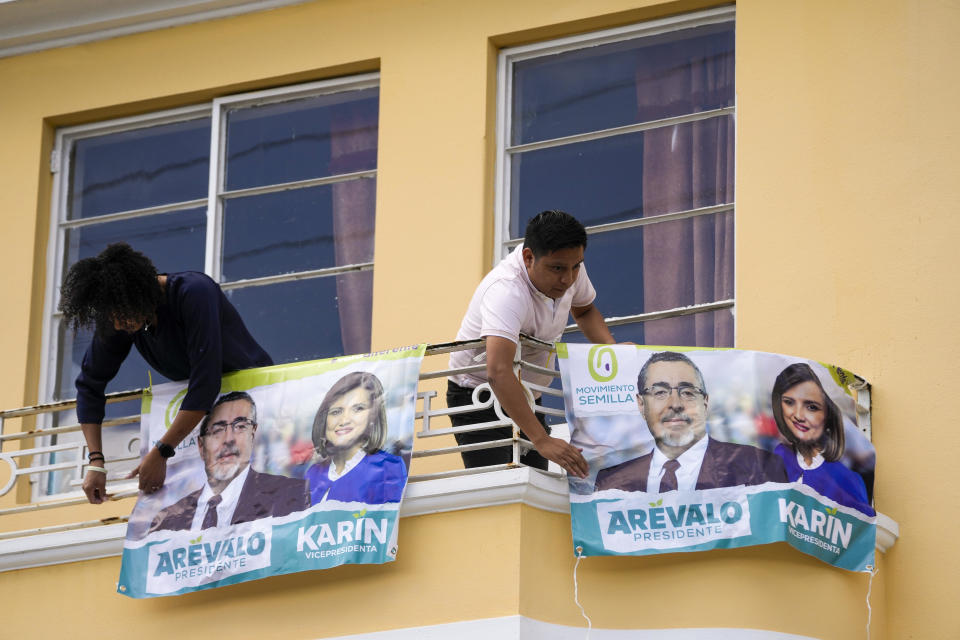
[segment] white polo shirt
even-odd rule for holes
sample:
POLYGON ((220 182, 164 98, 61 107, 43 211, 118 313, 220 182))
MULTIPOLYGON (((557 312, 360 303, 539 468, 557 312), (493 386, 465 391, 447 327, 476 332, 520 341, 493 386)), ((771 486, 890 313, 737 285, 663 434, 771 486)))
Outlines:
MULTIPOLYGON (((541 293, 531 282, 524 263, 521 244, 487 274, 476 289, 456 337, 457 340, 471 340, 488 336, 500 336, 517 344, 520 332, 550 343, 558 340, 567 324, 571 306, 583 307, 591 304, 597 295, 583 264, 574 284, 557 301, 541 293)), ((486 364, 485 350, 481 348, 451 353, 450 368, 486 364)), ((524 361, 546 367, 552 365, 552 356, 547 352, 523 346, 522 357, 524 361)), ((464 387, 473 388, 487 381, 486 372, 482 371, 451 376, 451 380, 464 387)), ((548 387, 552 381, 551 377, 524 371, 521 377, 527 381, 548 387)))

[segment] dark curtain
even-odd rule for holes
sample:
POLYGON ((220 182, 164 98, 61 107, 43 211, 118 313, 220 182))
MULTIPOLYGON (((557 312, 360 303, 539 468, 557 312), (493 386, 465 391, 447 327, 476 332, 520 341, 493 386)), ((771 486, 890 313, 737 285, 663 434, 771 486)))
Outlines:
MULTIPOLYGON (((649 130, 644 135, 642 179, 644 217, 734 201, 734 118, 723 117, 649 130)), ((727 213, 644 226, 643 238, 644 310, 656 311, 733 297, 733 213, 727 213)), ((637 74, 638 111, 641 121, 703 110, 734 94, 734 53, 719 54, 697 50, 696 44, 688 42, 663 45, 641 53, 660 59, 654 64, 640 64, 637 74)), ((645 344, 704 346, 731 346, 733 342, 733 318, 725 312, 705 313, 644 323, 645 344)))
MULTIPOLYGON (((376 180, 367 178, 332 184, 334 249, 336 266, 371 261, 374 254, 375 200, 376 180)), ((331 116, 331 158, 330 169, 332 174, 345 173, 376 166, 377 142, 377 114, 375 110, 360 109, 350 104, 333 108, 331 116)), ((342 341, 345 354, 365 353, 370 351, 373 276, 371 271, 346 273, 336 276, 338 306, 342 341)))

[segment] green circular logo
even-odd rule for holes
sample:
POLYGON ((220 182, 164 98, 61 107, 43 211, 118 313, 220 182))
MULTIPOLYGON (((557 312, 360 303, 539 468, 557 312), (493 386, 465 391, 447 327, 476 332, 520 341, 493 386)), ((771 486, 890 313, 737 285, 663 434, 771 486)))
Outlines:
POLYGON ((591 376, 596 382, 607 382, 616 377, 618 370, 618 364, 614 350, 611 346, 605 345, 595 345, 588 351, 588 369, 591 376))
POLYGON ((173 420, 179 411, 180 407, 185 396, 187 394, 188 388, 184 388, 174 396, 168 405, 165 414, 165 425, 166 429, 169 429, 173 420))

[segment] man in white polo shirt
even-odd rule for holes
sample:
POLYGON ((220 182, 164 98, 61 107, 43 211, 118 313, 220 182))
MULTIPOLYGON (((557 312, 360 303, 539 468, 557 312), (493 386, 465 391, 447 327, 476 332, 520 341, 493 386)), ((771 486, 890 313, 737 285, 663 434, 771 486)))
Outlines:
MULTIPOLYGON (((536 448, 521 457, 524 464, 546 470, 548 460, 554 461, 572 475, 586 478, 588 466, 580 451, 563 440, 551 437, 542 414, 535 414, 528 405, 523 388, 513 373, 513 363, 520 332, 551 343, 560 338, 570 315, 590 342, 612 344, 614 340, 599 311, 593 304, 596 293, 586 273, 583 261, 587 238, 583 225, 572 216, 560 211, 545 211, 532 218, 526 229, 524 243, 517 247, 488 274, 476 289, 457 335, 457 340, 485 339, 485 348, 455 352, 450 357, 450 368, 486 363, 485 371, 454 375, 448 380, 447 407, 472 405, 472 392, 482 383, 488 381, 504 410, 536 448)), ((465 467, 470 468, 509 463, 512 456, 510 446, 462 452, 465 467)), ((510 427, 499 428, 455 434, 460 446, 512 437, 510 427)), ((454 426, 482 423, 499 419, 491 409, 450 416, 454 426)), ((545 366, 550 365, 548 352, 526 348, 521 352, 524 361, 545 366)), ((549 387, 552 377, 524 371, 522 375, 525 381, 549 387)))

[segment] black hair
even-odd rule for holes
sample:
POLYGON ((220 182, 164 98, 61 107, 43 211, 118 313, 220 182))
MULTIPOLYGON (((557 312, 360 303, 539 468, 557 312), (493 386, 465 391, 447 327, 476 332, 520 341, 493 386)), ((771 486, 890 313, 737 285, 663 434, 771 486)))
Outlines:
POLYGON ((707 396, 707 393, 703 376, 701 372, 694 362, 684 354, 679 352, 666 351, 655 353, 647 360, 640 370, 638 377, 638 393, 643 393, 646 388, 646 378, 649 366, 657 362, 682 362, 690 366, 696 373, 699 383, 701 391, 707 396))
POLYGON ((256 405, 253 399, 247 392, 241 391, 231 391, 219 397, 211 408, 208 414, 201 420, 199 431, 199 436, 202 437, 206 436, 209 420, 217 406, 230 402, 242 400, 248 402, 251 408, 250 419, 256 427, 257 423, 257 412, 256 405))
POLYGON ((584 226, 570 214, 557 210, 548 210, 540 213, 530 220, 525 231, 524 248, 529 248, 537 258, 562 249, 581 247, 586 248, 587 244, 587 236, 584 226))
POLYGON ((158 273, 152 262, 146 256, 134 250, 127 243, 115 243, 110 245, 97 256, 80 260, 69 269, 62 286, 59 308, 69 326, 75 330, 92 325, 99 331, 113 327, 114 319, 151 321, 155 318, 156 310, 162 300, 163 292, 157 278, 158 273))

